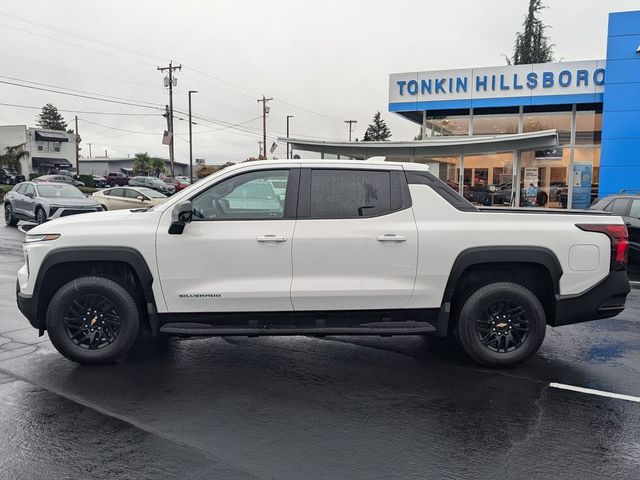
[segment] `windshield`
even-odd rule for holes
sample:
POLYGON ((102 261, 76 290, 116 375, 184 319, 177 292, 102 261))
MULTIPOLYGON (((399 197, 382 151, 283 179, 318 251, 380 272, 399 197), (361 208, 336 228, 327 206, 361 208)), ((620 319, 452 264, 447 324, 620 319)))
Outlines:
POLYGON ((152 189, 142 187, 137 189, 138 191, 151 198, 168 198, 163 194, 152 189))
POLYGON ((42 185, 38 185, 39 196, 49 198, 83 198, 84 194, 79 190, 77 188, 70 185, 57 184, 55 185, 44 185, 40 184, 42 185))
POLYGON ((18 172, 16 170, 12 169, 9 169, 7 168, 3 170, 8 174, 14 175, 18 175, 18 172))

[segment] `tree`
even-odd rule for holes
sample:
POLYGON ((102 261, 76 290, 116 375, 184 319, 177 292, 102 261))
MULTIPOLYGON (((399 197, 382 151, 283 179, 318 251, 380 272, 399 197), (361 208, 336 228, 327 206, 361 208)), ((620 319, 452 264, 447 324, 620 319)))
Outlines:
POLYGON ((152 169, 152 160, 148 153, 137 153, 134 158, 133 173, 136 175, 147 175, 152 169))
POLYGON ((510 64, 527 64, 544 63, 553 61, 553 44, 549 44, 549 38, 546 34, 546 31, 549 27, 543 23, 539 16, 542 10, 546 8, 542 3, 542 0, 530 0, 528 10, 523 23, 523 31, 516 34, 515 49, 513 57, 506 60, 510 64))
POLYGON ((161 173, 166 173, 167 171, 166 164, 164 160, 160 158, 155 157, 151 157, 153 158, 150 158, 150 171, 152 171, 156 176, 160 176, 161 173))
POLYGON ((29 156, 29 152, 24 149, 25 144, 20 144, 18 145, 5 147, 5 153, 2 155, 0 155, 0 165, 7 167, 7 168, 16 170, 21 173, 21 166, 20 162, 23 158, 27 158, 29 156))
MULTIPOLYGON (((58 112, 57 107, 50 103, 49 103, 42 107, 41 113, 37 116, 38 120, 36 124, 38 127, 55 130, 66 131, 67 127, 67 124, 64 120, 63 116, 58 112)), ((73 134, 73 131, 68 132, 73 134)))
POLYGON ((392 135, 389 129, 384 121, 381 117, 380 111, 377 111, 373 118, 373 123, 369 124, 362 141, 384 141, 389 139, 392 135))

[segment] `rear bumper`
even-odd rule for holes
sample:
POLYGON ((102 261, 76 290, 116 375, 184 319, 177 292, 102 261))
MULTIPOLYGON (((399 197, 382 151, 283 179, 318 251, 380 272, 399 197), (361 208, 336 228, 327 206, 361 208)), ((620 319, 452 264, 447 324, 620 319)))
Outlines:
POLYGON ((555 312, 554 317, 548 322, 552 327, 585 322, 600 319, 609 318, 621 313, 624 309, 627 295, 630 291, 630 285, 626 271, 612 272, 596 285, 582 294, 567 296, 557 296, 555 312))
POLYGON ((17 303, 18 307, 21 312, 28 320, 31 325, 35 328, 40 329, 37 318, 37 297, 21 293, 19 283, 20 282, 16 281, 16 295, 17 303))

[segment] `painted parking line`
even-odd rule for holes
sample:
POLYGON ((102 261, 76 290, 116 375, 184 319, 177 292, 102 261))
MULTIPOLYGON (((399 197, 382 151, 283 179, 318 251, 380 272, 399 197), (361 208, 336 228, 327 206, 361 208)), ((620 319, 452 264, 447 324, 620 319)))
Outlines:
POLYGON ((573 391, 582 393, 600 396, 624 400, 640 403, 640 397, 633 396, 592 389, 569 385, 557 383, 550 383, 549 386, 555 388, 573 391))

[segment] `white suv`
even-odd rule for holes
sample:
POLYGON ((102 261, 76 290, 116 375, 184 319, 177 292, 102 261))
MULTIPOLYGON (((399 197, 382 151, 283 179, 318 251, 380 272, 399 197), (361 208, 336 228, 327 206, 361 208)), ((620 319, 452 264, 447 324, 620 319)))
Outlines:
POLYGON ((382 335, 431 334, 455 337, 474 360, 487 366, 505 366, 526 360, 539 349, 546 328, 613 316, 623 310, 629 285, 625 269, 628 247, 626 227, 619 217, 590 211, 555 211, 531 209, 477 209, 419 164, 368 161, 288 160, 243 163, 218 172, 152 208, 95 213, 55 220, 30 231, 24 244, 25 264, 18 273, 18 305, 33 326, 48 335, 59 352, 81 364, 117 361, 131 349, 142 327, 155 335, 382 335))

